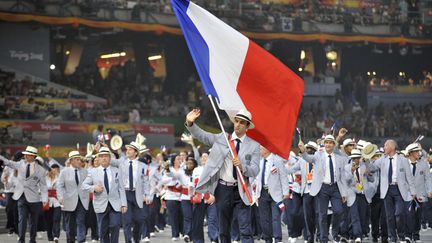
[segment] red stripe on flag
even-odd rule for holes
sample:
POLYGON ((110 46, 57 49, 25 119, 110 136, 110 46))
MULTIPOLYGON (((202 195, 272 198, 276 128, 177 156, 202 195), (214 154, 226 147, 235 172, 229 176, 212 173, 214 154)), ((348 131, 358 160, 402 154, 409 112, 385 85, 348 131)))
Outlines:
POLYGON ((291 146, 292 138, 302 100, 304 89, 304 83, 302 79, 273 56, 252 41, 250 41, 244 64, 240 75, 237 87, 237 91, 246 107, 252 114, 252 120, 255 125, 255 129, 248 130, 248 135, 272 152, 277 154, 284 158, 288 159, 291 146))

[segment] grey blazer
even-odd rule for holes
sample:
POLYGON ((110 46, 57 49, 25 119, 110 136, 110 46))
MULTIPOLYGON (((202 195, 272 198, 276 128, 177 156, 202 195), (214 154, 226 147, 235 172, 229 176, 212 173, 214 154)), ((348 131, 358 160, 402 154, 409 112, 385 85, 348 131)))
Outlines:
MULTIPOLYGON (((271 167, 276 167, 278 171, 274 174, 270 172, 267 179, 267 184, 269 193, 273 200, 277 203, 282 202, 284 195, 288 195, 289 193, 288 175, 285 167, 283 163, 284 160, 280 157, 274 154, 270 154, 267 159, 267 163, 271 164, 271 167)), ((259 198, 261 193, 262 187, 262 182, 261 184, 263 170, 262 170, 264 163, 263 157, 260 161, 260 171, 258 175, 255 179, 257 198, 259 198)))
MULTIPOLYGON (((134 178, 135 182, 135 195, 137 204, 141 209, 143 206, 144 199, 151 200, 154 198, 150 194, 150 189, 149 178, 150 168, 145 164, 139 161, 138 161, 137 174, 138 178, 134 178)), ((113 167, 117 167, 121 170, 123 177, 124 181, 123 182, 123 186, 125 186, 129 175, 129 161, 126 156, 122 156, 119 160, 112 159, 110 165, 113 167)))
MULTIPOLYGON (((321 188, 325 176, 326 160, 325 151, 317 151, 314 155, 310 155, 306 153, 301 154, 303 158, 310 163, 315 163, 313 174, 313 179, 312 184, 310 190, 310 196, 316 196, 319 192, 321 188)), ((335 181, 337 184, 340 193, 342 197, 347 197, 346 190, 346 183, 343 177, 344 171, 344 167, 347 163, 347 159, 339 154, 334 152, 335 162, 334 160, 335 170, 335 181)))
POLYGON ((46 170, 35 161, 34 164, 34 170, 32 174, 26 179, 27 163, 24 159, 18 162, 11 161, 0 155, 0 160, 3 160, 5 165, 13 169, 18 170, 17 182, 14 189, 14 193, 12 197, 15 200, 17 200, 24 194, 27 201, 31 203, 40 202, 48 202, 48 191, 46 183, 46 170))
MULTIPOLYGON (((359 173, 361 180, 360 180, 363 187, 363 192, 365 196, 368 203, 371 203, 374 195, 376 191, 374 188, 374 177, 372 174, 371 176, 366 173, 367 168, 365 164, 361 162, 359 169, 359 173)), ((356 189, 356 183, 357 183, 356 179, 355 174, 353 174, 351 170, 352 166, 351 164, 346 164, 348 165, 345 165, 344 177, 346 181, 347 187, 347 204, 350 208, 353 205, 356 199, 356 194, 361 192, 356 189)))
POLYGON ((428 201, 428 193, 432 192, 432 180, 429 165, 425 160, 421 160, 417 162, 416 168, 416 172, 414 176, 415 182, 416 196, 419 200, 423 202, 428 201))
MULTIPOLYGON (((303 195, 305 191, 307 184, 307 182, 308 164, 304 159, 300 157, 301 158, 294 157, 292 160, 295 160, 295 161, 291 168, 287 169, 287 173, 289 174, 293 174, 300 170, 301 173, 301 177, 300 194, 303 195)), ((291 160, 291 158, 290 156, 290 159, 288 160, 291 160)))
MULTIPOLYGON (((397 185, 402 197, 404 201, 412 201, 412 194, 416 192, 415 187, 414 178, 412 174, 408 160, 404 157, 396 154, 394 157, 397 157, 396 162, 397 160, 397 185)), ((380 195, 381 199, 384 199, 387 193, 389 186, 388 176, 389 164, 389 156, 385 155, 370 165, 370 171, 372 172, 380 170, 381 183, 380 186, 380 195)))
MULTIPOLYGON (((213 194, 219 182, 219 177, 220 170, 227 156, 230 156, 229 148, 222 133, 217 134, 213 134, 205 131, 200 128, 194 123, 191 127, 187 127, 192 136, 207 145, 211 147, 211 153, 200 177, 199 182, 195 190, 202 193, 209 192, 213 194)), ((246 182, 252 177, 256 177, 259 172, 259 165, 260 151, 259 144, 252 139, 246 136, 241 145, 241 148, 238 155, 242 165, 243 175, 246 182)), ((246 205, 250 205, 246 196, 239 182, 238 187, 241 198, 246 205)), ((248 183, 248 189, 251 196, 252 194, 251 185, 248 183)))
POLYGON ((82 189, 82 184, 88 174, 87 169, 83 168, 78 168, 79 179, 79 183, 77 186, 75 179, 75 168, 71 167, 65 167, 60 173, 57 185, 57 190, 58 198, 60 202, 63 200, 63 206, 62 210, 70 212, 75 211, 78 203, 78 199, 80 199, 83 206, 88 211, 89 201, 89 192, 82 189))
POLYGON ((124 187, 122 182, 123 176, 121 172, 118 168, 114 167, 110 167, 112 180, 109 185, 109 193, 108 195, 104 183, 104 168, 101 166, 90 171, 87 176, 83 183, 82 188, 88 192, 94 192, 94 194, 93 203, 95 213, 101 213, 105 212, 109 202, 114 210, 117 212, 120 212, 121 207, 127 207, 127 202, 124 187), (94 190, 95 185, 100 185, 104 187, 103 191, 97 194, 94 190))

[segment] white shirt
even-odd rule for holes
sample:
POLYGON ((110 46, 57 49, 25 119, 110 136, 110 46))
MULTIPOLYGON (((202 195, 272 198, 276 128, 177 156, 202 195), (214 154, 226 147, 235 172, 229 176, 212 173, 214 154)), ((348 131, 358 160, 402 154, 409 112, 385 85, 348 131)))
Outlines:
MULTIPOLYGON (((108 182, 110 186, 112 179, 112 172, 110 168, 110 167, 109 165, 106 169, 107 177, 108 177, 108 182)), ((102 166, 98 167, 98 169, 102 170, 103 175, 105 173, 104 169, 105 169, 103 166, 102 166)), ((104 178, 102 178, 102 181, 104 181, 104 178)))
MULTIPOLYGON (((225 159, 224 163, 221 168, 220 171, 220 179, 224 180, 224 181, 232 183, 236 182, 236 181, 233 176, 233 166, 231 156, 227 156, 225 159)), ((231 136, 231 141, 234 141, 234 145, 237 146, 237 142, 236 140, 237 138, 240 139, 241 143, 243 143, 244 139, 246 136, 245 135, 240 138, 233 132, 231 136)), ((240 150, 242 149, 240 143, 240 150)))
POLYGON ((129 171, 130 161, 132 161, 132 165, 133 173, 132 172, 133 178, 133 188, 131 189, 135 189, 136 187, 136 183, 138 174, 137 169, 138 171, 138 162, 136 159, 132 160, 126 159, 127 166, 128 170, 127 168, 128 173, 124 177, 123 182, 124 180, 124 184, 125 190, 129 190, 129 171))
POLYGON ((330 168, 329 163, 329 155, 331 156, 333 164, 333 168, 334 182, 336 182, 336 177, 335 170, 336 168, 335 157, 333 153, 331 154, 329 154, 325 151, 324 153, 326 157, 325 164, 325 173, 323 183, 328 184, 332 183, 331 182, 330 168))
MULTIPOLYGON (((397 157, 395 154, 392 160, 392 180, 391 184, 396 183, 397 181, 397 169, 398 165, 397 161, 397 157)), ((389 158, 389 163, 390 161, 390 156, 389 158)))
POLYGON ((262 185, 263 187, 268 184, 268 178, 270 174, 272 166, 272 164, 269 160, 271 156, 270 154, 267 158, 262 158, 260 165, 260 174, 259 172, 260 178, 259 176, 260 183, 262 180, 262 176, 264 164, 264 160, 267 160, 265 170, 264 181, 264 185, 262 185))

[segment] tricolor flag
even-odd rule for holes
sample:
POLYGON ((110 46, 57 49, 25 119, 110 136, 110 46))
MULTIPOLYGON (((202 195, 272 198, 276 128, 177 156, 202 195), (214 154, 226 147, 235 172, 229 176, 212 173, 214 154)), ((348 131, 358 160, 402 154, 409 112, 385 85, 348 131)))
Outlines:
POLYGON ((225 110, 231 118, 241 109, 246 109, 252 113, 252 118, 255 128, 248 131, 248 135, 273 152, 288 159, 293 134, 304 91, 304 81, 273 56, 255 43, 199 6, 187 0, 171 0, 173 8, 183 32, 199 75, 206 93, 216 98, 219 108, 225 110))

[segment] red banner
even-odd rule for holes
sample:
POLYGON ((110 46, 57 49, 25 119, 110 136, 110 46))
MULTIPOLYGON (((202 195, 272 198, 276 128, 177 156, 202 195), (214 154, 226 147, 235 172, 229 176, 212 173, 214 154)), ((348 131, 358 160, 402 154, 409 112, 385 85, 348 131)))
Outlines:
MULTIPOLYGON (((12 126, 19 127, 23 129, 23 131, 38 132, 42 131, 47 132, 55 131, 56 132, 86 133, 91 133, 98 125, 98 123, 79 123, 57 122, 24 121, 16 121, 0 120, 0 127, 12 126)), ((133 129, 137 132, 145 134, 162 134, 171 135, 174 133, 174 129, 173 125, 167 124, 146 124, 108 123, 104 123, 104 128, 112 128, 120 131, 133 129)))

